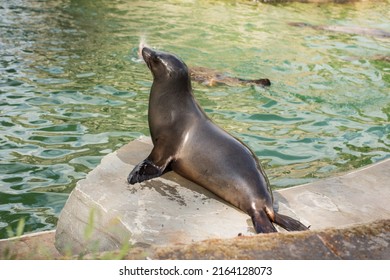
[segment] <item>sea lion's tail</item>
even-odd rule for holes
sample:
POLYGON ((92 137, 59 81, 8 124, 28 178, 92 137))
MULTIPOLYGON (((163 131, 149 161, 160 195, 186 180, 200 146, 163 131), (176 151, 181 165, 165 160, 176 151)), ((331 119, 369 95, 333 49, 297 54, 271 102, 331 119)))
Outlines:
POLYGON ((282 227, 288 231, 302 231, 310 229, 297 220, 294 219, 288 216, 280 214, 275 212, 274 215, 274 223, 282 227))

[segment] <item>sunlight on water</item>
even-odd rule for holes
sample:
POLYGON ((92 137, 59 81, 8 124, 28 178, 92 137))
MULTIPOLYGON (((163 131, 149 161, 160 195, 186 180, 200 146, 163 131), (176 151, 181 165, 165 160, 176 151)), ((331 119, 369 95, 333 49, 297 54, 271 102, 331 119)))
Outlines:
POLYGON ((14 0, 0 4, 0 238, 6 237, 6 228, 10 225, 15 228, 20 217, 26 217, 26 231, 54 229, 58 215, 74 185, 99 163, 102 157, 141 135, 148 135, 147 115, 148 97, 152 76, 139 56, 139 43, 177 54, 190 66, 201 66, 246 79, 270 78, 272 86, 268 88, 248 85, 223 85, 212 87, 198 83, 192 84, 197 100, 214 121, 248 144, 260 158, 274 188, 286 187, 330 176, 388 158, 390 143, 390 93, 390 39, 368 34, 349 34, 288 24, 292 22, 302 22, 317 26, 355 26, 390 31, 389 16, 390 2, 361 3, 344 5, 320 5, 292 3, 284 5, 268 5, 247 1, 91 1, 34 1, 14 0))

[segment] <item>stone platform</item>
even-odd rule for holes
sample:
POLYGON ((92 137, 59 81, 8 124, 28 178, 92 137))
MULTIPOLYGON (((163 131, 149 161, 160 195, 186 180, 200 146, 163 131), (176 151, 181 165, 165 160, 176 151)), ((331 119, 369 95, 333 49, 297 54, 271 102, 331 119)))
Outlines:
MULTIPOLYGON (((232 238, 239 235, 250 236, 255 234, 249 216, 221 200, 203 188, 186 180, 173 172, 167 173, 163 177, 131 186, 126 181, 127 175, 137 163, 144 159, 150 152, 153 147, 149 138, 143 138, 129 143, 117 151, 104 157, 100 165, 87 175, 86 179, 80 181, 70 196, 60 216, 56 232, 56 246, 60 252, 86 253, 97 251, 106 251, 119 249, 124 244, 129 242, 134 246, 142 247, 184 244, 215 238, 221 239, 232 238)), ((390 159, 386 161, 337 177, 274 192, 275 202, 274 206, 280 213, 288 215, 300 220, 306 225, 310 225, 312 230, 333 227, 343 227, 370 222, 381 219, 390 219, 390 171, 390 159)))

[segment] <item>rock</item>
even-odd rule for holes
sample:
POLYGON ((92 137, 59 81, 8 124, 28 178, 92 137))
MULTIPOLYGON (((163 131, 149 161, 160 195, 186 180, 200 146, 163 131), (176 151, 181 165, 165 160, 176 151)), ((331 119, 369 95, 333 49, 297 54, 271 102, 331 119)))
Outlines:
POLYGON ((153 147, 149 139, 141 139, 132 142, 115 152, 104 157, 100 165, 88 174, 86 179, 79 181, 69 198, 60 215, 56 232, 56 247, 62 253, 75 254, 113 250, 117 249, 129 242, 133 245, 147 247, 151 245, 168 245, 193 242, 213 238, 224 238, 233 237, 239 234, 250 235, 254 234, 250 217, 239 210, 227 204, 205 189, 186 180, 172 172, 153 180, 131 186, 126 181, 127 176, 136 164, 147 156, 153 147))

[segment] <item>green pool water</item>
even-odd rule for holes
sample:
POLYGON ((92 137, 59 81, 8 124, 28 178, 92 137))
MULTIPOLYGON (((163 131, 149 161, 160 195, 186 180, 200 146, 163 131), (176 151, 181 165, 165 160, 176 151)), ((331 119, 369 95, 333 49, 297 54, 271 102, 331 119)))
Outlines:
POLYGON ((194 83, 193 87, 197 100, 215 122, 248 144, 260 158, 274 188, 283 188, 339 174, 390 157, 390 39, 358 34, 346 34, 288 25, 292 22, 304 22, 317 25, 357 26, 390 31, 390 1, 379 1, 340 5, 336 4, 321 5, 293 3, 281 5, 270 5, 247 1, 150 1, 56 0, 50 1, 17 0, 0 2, 0 238, 6 238, 9 231, 15 231, 19 220, 25 218, 25 233, 53 229, 69 194, 79 180, 100 163, 102 157, 138 137, 149 134, 147 119, 148 96, 152 78, 150 72, 137 56, 138 44, 143 37, 151 47, 177 54, 190 66, 201 66, 242 78, 269 78, 273 85, 268 88, 246 85, 219 86, 215 87, 194 83))

